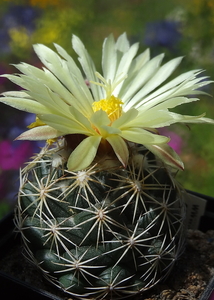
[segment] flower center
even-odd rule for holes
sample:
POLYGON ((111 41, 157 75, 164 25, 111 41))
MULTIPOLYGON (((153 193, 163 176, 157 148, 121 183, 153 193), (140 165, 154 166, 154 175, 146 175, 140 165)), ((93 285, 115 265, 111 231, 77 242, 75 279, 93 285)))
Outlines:
POLYGON ((123 102, 118 98, 112 95, 107 99, 102 99, 93 103, 92 106, 94 112, 98 111, 101 109, 106 112, 108 116, 111 121, 112 122, 119 118, 121 116, 122 110, 122 106, 123 102))

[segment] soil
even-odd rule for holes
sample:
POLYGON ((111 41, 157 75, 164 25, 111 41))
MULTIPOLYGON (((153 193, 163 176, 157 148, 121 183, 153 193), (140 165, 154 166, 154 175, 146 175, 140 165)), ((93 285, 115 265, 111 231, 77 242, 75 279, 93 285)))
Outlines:
MULTIPOLYGON (((187 230, 187 239, 186 248, 184 252, 176 263, 173 271, 165 282, 160 283, 151 289, 142 294, 128 299, 135 300, 195 300, 200 298, 207 285, 214 274, 214 230, 207 231, 206 233, 196 230, 187 230)), ((35 286, 59 297, 63 300, 74 300, 71 296, 65 294, 45 280, 41 275, 40 271, 34 266, 23 256, 22 247, 17 243, 5 256, 0 258, 0 270, 13 276, 27 283, 35 286)))

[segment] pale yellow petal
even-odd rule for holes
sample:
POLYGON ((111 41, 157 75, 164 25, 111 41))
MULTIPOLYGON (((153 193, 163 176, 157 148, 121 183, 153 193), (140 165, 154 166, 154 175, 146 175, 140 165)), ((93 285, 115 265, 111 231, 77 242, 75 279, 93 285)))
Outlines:
MULTIPOLYGON (((152 128, 157 128, 165 126, 168 126, 176 122, 172 114, 172 113, 167 110, 159 110, 154 108, 154 109, 149 110, 146 112, 139 112, 138 116, 135 116, 137 117, 132 119, 126 124, 124 124, 124 128, 126 129, 128 127, 136 127, 143 128, 141 127, 152 128)), ((123 127, 121 127, 121 130, 123 130, 123 127)))
POLYGON ((163 144, 159 145, 145 145, 145 147, 153 153, 163 161, 163 162, 172 167, 183 170, 184 169, 184 165, 177 153, 167 144, 163 144))
POLYGON ((26 98, 4 97, 5 98, 0 98, 0 102, 1 102, 17 109, 20 110, 28 112, 37 114, 42 112, 45 113, 51 113, 51 111, 45 106, 33 100, 27 99, 26 98))
POLYGON ((104 125, 106 126, 110 124, 110 119, 108 117, 107 113, 101 109, 93 113, 90 119, 90 120, 96 127, 100 127, 100 126, 104 125))
POLYGON ((38 115, 39 119, 50 126, 63 133, 63 135, 68 134, 73 134, 77 133, 84 134, 93 134, 93 133, 92 129, 90 132, 90 127, 84 127, 82 124, 75 120, 72 120, 72 118, 68 118, 52 114, 50 115, 38 115))
POLYGON ((113 149, 117 157, 124 167, 126 167, 127 163, 128 163, 129 153, 128 149, 127 144, 120 136, 116 135, 112 135, 108 137, 105 139, 109 142, 113 149))
POLYGON ((95 157, 101 140, 101 136, 92 136, 85 138, 75 149, 71 154, 68 160, 67 166, 69 171, 70 170, 75 171, 81 170, 86 168, 91 164, 95 157))
POLYGON ((183 123, 205 123, 214 124, 214 120, 209 118, 205 118, 205 113, 202 114, 197 116, 182 115, 173 113, 173 116, 176 117, 174 118, 179 120, 176 122, 183 123))
MULTIPOLYGON (((112 127, 121 128, 119 129, 126 127, 130 125, 128 124, 135 120, 138 114, 138 111, 135 109, 133 108, 124 113, 116 120, 112 123, 112 127)), ((142 121, 140 122, 142 123, 142 121)), ((140 125, 142 126, 142 124, 140 125)))
POLYGON ((110 135, 118 135, 122 132, 121 131, 120 129, 109 126, 102 126, 98 129, 100 129, 100 131, 104 138, 110 135))
MULTIPOLYGON (((92 59, 88 53, 84 45, 80 39, 77 36, 73 35, 72 39, 72 43, 74 51, 77 53, 79 57, 79 61, 86 76, 87 80, 95 82, 98 82, 97 79, 96 75, 95 77, 96 69, 94 63, 92 59)), ((98 100, 102 99, 103 94, 103 90, 98 86, 95 84, 91 84, 90 88, 95 101, 100 101, 98 100)))
POLYGON ((15 139, 18 140, 46 140, 55 138, 62 135, 62 133, 55 129, 49 126, 45 125, 46 126, 39 126, 24 132, 15 139))
POLYGON ((123 138, 129 141, 140 144, 144 145, 145 144, 159 144, 166 143, 170 140, 167 137, 151 133, 149 131, 139 128, 131 128, 129 129, 121 131, 123 132, 119 135, 123 138))

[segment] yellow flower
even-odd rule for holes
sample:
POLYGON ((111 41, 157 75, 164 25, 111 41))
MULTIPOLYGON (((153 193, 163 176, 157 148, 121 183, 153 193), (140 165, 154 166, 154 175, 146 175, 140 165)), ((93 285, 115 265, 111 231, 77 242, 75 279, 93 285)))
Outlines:
POLYGON ((202 70, 195 70, 187 72, 165 83, 165 82, 180 63, 183 58, 179 57, 161 65, 164 55, 159 55, 151 59, 149 49, 137 56, 138 44, 130 45, 124 33, 115 41, 112 35, 104 40, 102 52, 102 75, 96 71, 93 61, 79 38, 73 35, 72 44, 74 49, 78 55, 82 71, 63 48, 55 44, 58 54, 42 44, 35 45, 34 50, 44 65, 43 70, 25 63, 15 65, 23 74, 16 75, 4 75, 13 82, 21 86, 25 90, 16 92, 6 92, 1 101, 18 109, 37 114, 36 126, 20 135, 17 139, 43 140, 51 140, 61 136, 82 134, 84 138, 80 141, 72 152, 67 163, 69 170, 79 170, 88 167, 96 156, 99 147, 106 144, 110 145, 122 165, 126 166, 129 155, 128 142, 142 144, 167 163, 183 169, 183 164, 178 156, 167 144, 169 138, 157 134, 156 128, 170 125, 174 123, 194 123, 203 122, 214 123, 213 120, 199 116, 191 116, 174 113, 168 110, 181 104, 199 100, 193 96, 202 93, 199 88, 209 83, 206 77, 198 77, 202 70), (189 99, 188 95, 192 95, 189 99))

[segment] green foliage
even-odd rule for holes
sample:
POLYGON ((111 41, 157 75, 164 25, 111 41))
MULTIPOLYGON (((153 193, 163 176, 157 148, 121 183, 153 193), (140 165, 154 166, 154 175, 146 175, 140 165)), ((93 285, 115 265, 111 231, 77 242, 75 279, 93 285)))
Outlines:
POLYGON ((1 202, 0 205, 0 219, 1 219, 10 212, 11 208, 9 204, 6 202, 1 202))
MULTIPOLYGON (((188 127, 179 128, 181 130, 177 132, 182 136, 184 143, 182 150, 181 157, 184 162, 185 166, 184 171, 179 173, 177 178, 182 185, 187 189, 195 191, 206 195, 213 196, 214 190, 213 182, 214 174, 213 164, 214 165, 213 147, 214 127, 207 124, 193 124, 188 127)), ((212 99, 211 100, 207 97, 200 102, 195 105, 190 105, 186 108, 191 115, 198 115, 206 111, 210 118, 214 118, 212 99)), ((179 112, 184 112, 184 108, 180 107, 179 112)), ((210 93, 213 94, 213 89, 211 89, 210 93)))

